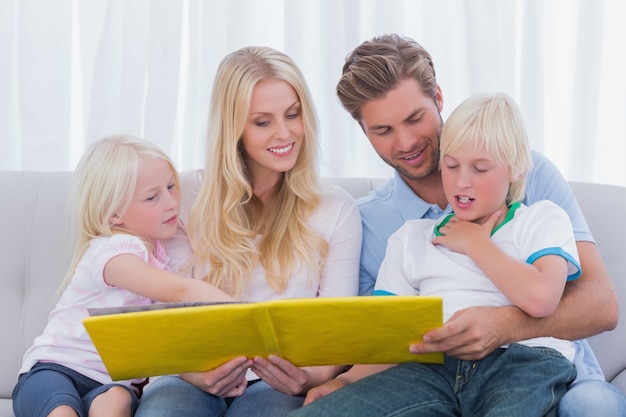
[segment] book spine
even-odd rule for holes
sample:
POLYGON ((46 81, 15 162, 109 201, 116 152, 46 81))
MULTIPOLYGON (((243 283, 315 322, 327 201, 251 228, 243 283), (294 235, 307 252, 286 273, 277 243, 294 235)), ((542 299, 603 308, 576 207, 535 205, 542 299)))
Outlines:
POLYGON ((267 353, 266 357, 270 355, 282 356, 276 333, 274 327, 271 315, 267 306, 258 306, 252 311, 256 326, 261 336, 267 353))

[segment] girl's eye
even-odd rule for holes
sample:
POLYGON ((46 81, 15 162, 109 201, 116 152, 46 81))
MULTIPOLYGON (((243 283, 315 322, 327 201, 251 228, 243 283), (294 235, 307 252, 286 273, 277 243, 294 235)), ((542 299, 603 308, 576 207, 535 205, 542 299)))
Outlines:
POLYGON ((176 184, 171 184, 167 186, 167 189, 170 190, 174 189, 176 186, 176 184))
POLYGON ((291 113, 286 115, 286 118, 289 119, 293 119, 297 118, 300 114, 300 113, 298 110, 297 112, 291 113))
POLYGON ((270 122, 264 121, 256 121, 254 124, 259 127, 266 127, 269 123, 270 122))
POLYGON ((146 201, 154 201, 157 197, 156 193, 155 195, 149 196, 147 199, 146 197, 146 201))

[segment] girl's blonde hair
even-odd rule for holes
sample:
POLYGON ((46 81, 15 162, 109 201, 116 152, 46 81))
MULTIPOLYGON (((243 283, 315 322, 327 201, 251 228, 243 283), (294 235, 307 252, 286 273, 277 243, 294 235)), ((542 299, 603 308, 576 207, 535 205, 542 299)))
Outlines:
POLYGON ((135 190, 141 159, 145 157, 166 161, 172 170, 177 188, 179 188, 179 180, 177 172, 172 162, 164 152, 151 142, 129 135, 111 135, 101 139, 91 145, 80 160, 73 177, 72 210, 72 217, 74 224, 75 249, 70 266, 57 294, 60 295, 67 286, 77 266, 87 249, 91 240, 97 237, 109 237, 118 233, 133 233, 111 223, 113 215, 122 216, 128 208, 135 190))
POLYGON ((308 271, 312 284, 317 285, 328 250, 328 243, 309 226, 307 221, 320 202, 317 163, 318 150, 316 117, 310 93, 301 72, 290 58, 281 52, 265 47, 245 47, 226 56, 218 67, 212 94, 208 136, 208 152, 203 182, 190 216, 189 235, 194 254, 194 269, 208 273, 207 281, 237 297, 241 295, 256 266, 260 263, 264 269, 269 285, 279 293, 285 290, 289 279, 301 267, 308 271), (241 139, 249 113, 252 92, 257 83, 266 79, 283 80, 293 87, 300 101, 304 130, 304 140, 295 166, 284 174, 276 192, 264 205, 254 196, 241 139))
POLYGON ((475 95, 465 100, 452 112, 446 121, 441 134, 440 145, 440 161, 447 155, 455 151, 463 145, 469 143, 478 148, 482 148, 499 164, 509 166, 512 180, 507 197, 507 203, 524 200, 525 192, 525 176, 532 166, 532 162, 526 130, 521 112, 513 99, 505 93, 497 93, 492 95, 475 95))

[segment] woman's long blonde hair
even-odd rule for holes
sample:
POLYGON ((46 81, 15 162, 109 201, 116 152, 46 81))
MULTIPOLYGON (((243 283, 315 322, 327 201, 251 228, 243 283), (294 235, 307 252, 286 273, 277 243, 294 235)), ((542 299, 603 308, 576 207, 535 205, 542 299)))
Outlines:
POLYGON ((142 156, 166 161, 172 170, 177 188, 179 188, 179 180, 177 172, 170 159, 160 148, 148 141, 129 135, 116 134, 102 138, 89 147, 79 162, 73 177, 72 202, 72 216, 75 247, 68 271, 57 292, 58 298, 69 283, 91 240, 97 237, 108 237, 120 233, 132 234, 132 232, 111 223, 111 219, 114 215, 123 216, 131 201, 136 185, 142 156))
POLYGON ((264 269, 268 283, 278 293, 284 291, 291 276, 302 268, 308 271, 312 285, 317 285, 328 250, 328 242, 308 226, 308 220, 320 202, 317 163, 318 150, 316 117, 309 90, 300 71, 288 56, 271 48, 261 47, 246 47, 227 55, 219 66, 213 88, 208 135, 208 153, 202 186, 191 211, 189 236, 194 253, 193 261, 195 270, 207 275, 205 280, 237 297, 242 294, 255 268, 260 263, 264 269), (305 133, 302 147, 295 166, 284 174, 276 192, 264 205, 254 196, 251 181, 241 143, 242 134, 249 112, 252 92, 258 82, 268 78, 286 81, 293 87, 300 101, 305 133))

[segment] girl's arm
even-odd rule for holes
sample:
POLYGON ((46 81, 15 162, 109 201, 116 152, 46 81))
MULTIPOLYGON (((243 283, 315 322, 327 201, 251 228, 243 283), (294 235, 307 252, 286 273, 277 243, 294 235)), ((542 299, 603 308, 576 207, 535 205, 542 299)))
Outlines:
POLYGON ((113 257, 106 263, 103 273, 104 279, 107 284, 121 288, 150 299, 161 302, 185 302, 208 301, 233 301, 232 297, 212 285, 200 280, 184 278, 168 271, 159 269, 148 264, 136 254, 125 253, 113 257))

